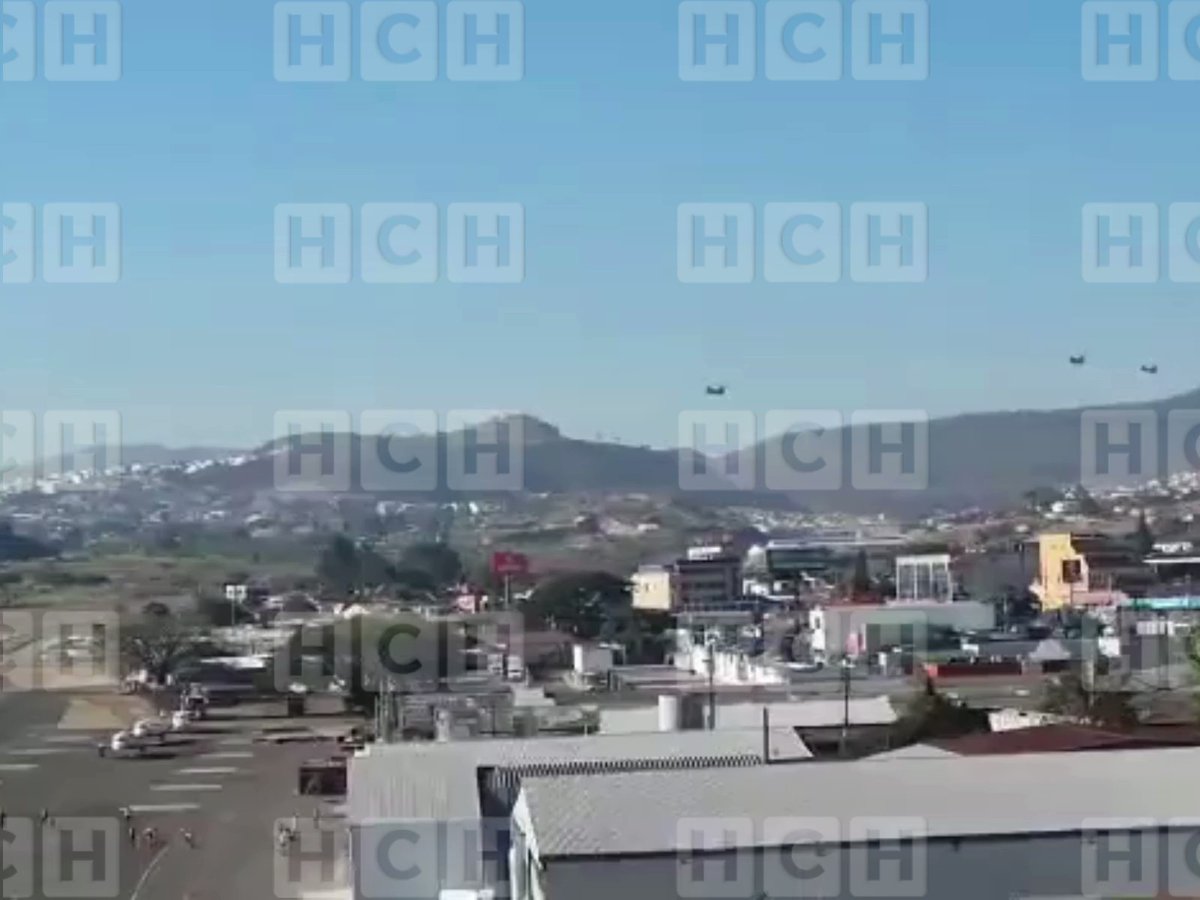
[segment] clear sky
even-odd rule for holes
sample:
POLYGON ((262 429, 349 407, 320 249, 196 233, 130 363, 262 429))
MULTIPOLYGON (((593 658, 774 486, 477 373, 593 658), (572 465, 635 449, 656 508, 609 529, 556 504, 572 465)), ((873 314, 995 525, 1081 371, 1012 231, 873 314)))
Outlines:
POLYGON ((115 408, 122 412, 126 440, 242 445, 267 439, 278 408, 526 409, 583 438, 599 432, 634 443, 673 444, 678 412, 715 402, 731 408, 920 408, 931 413, 1140 399, 1200 385, 1195 339, 1200 300, 1193 285, 1087 285, 1080 276, 1080 208, 1091 201, 1198 201, 1195 118, 1200 82, 1093 83, 1081 77, 1080 2, 1069 0, 931 0, 931 76, 926 81, 769 81, 737 83, 689 83, 679 79, 678 6, 657 0, 525 0, 525 78, 515 83, 417 82, 282 84, 273 75, 273 4, 264 0, 123 0, 122 78, 115 82, 0 82, 0 200, 118 202, 123 218, 122 278, 112 285, 0 284, 0 374, 5 408, 115 408), (920 201, 930 208, 930 277, 918 284, 681 284, 676 274, 676 211, 681 202, 920 201), (394 202, 511 201, 526 207, 526 277, 521 284, 285 285, 274 279, 273 212, 279 202, 394 202), (728 383, 724 402, 704 398, 705 383, 728 383), (1065 357, 1087 351, 1090 366, 1072 370, 1065 357), (1150 360, 1162 366, 1156 380, 1138 373, 1150 360))

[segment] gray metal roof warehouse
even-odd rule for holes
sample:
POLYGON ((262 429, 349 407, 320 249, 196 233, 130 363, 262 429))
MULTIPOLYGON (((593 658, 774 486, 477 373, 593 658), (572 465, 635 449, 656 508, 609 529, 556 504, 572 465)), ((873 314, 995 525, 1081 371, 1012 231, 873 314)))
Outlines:
MULTIPOLYGON (((349 761, 347 811, 350 823, 413 819, 448 821, 480 817, 477 775, 480 769, 508 769, 527 774, 569 773, 642 768, 680 768, 702 766, 743 766, 763 763, 763 732, 760 728, 707 731, 684 731, 523 739, 480 739, 431 743, 375 744, 349 761)), ((792 728, 769 729, 771 760, 798 761, 812 756, 792 728)))
POLYGON ((773 846, 767 820, 818 821, 838 830, 832 842, 853 842, 856 823, 908 820, 917 828, 912 837, 927 838, 1084 831, 1090 828, 1137 829, 1153 826, 1200 826, 1200 806, 1191 787, 1200 764, 1200 748, 1060 754, 871 760, 729 769, 609 774, 524 780, 520 805, 526 808, 540 858, 671 853, 695 848, 684 846, 681 821, 720 820, 753 828, 754 835, 737 846, 773 846))

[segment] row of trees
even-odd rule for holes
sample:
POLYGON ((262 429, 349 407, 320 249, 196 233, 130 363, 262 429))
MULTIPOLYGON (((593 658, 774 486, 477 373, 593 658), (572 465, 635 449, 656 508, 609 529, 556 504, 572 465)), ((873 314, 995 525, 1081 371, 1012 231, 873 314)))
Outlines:
POLYGON ((463 563, 456 551, 445 543, 419 543, 406 548, 397 562, 392 562, 371 547, 357 543, 346 535, 336 535, 323 550, 317 562, 316 573, 330 591, 348 597, 376 588, 392 588, 401 593, 430 593, 458 582, 463 577, 463 563))

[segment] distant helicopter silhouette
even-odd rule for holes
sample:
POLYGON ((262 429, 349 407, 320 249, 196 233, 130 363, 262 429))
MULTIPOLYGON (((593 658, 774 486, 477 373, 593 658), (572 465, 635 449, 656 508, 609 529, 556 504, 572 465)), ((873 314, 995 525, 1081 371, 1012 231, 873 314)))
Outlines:
POLYGON ((1070 364, 1076 366, 1081 366, 1085 365, 1086 361, 1086 355, 1081 355, 1077 356, 1070 356, 1070 364))
POLYGON ((1145 365, 1141 366, 1141 371, 1147 374, 1154 375, 1158 374, 1158 367, 1155 363, 1154 365, 1145 365))
POLYGON ((709 396, 725 396, 726 392, 726 386, 722 385, 715 386, 708 386, 705 393, 709 396))

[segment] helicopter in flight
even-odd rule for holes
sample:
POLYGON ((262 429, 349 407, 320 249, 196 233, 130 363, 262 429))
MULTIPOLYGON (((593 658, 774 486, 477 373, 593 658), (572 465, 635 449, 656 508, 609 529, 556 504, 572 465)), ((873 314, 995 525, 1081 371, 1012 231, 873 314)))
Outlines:
POLYGON ((1078 366, 1082 366, 1086 364, 1086 355, 1082 355, 1075 356, 1070 356, 1069 360, 1071 365, 1078 366))
POLYGON ((727 390, 725 385, 709 385, 706 389, 706 396, 725 396, 727 390))
POLYGON ((1141 365, 1141 372, 1147 374, 1154 375, 1158 374, 1158 367, 1156 363, 1151 365, 1141 365))

